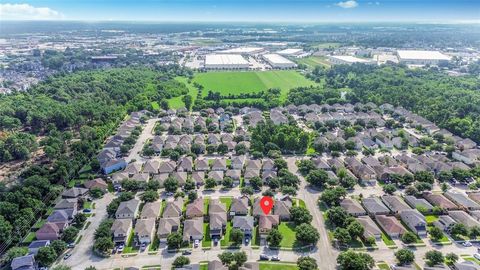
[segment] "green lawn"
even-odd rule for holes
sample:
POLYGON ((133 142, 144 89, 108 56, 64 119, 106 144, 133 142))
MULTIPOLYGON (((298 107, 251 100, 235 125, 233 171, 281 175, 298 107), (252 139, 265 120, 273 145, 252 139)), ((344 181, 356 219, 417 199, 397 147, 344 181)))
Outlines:
POLYGON ((388 264, 384 263, 378 263, 377 266, 379 269, 384 270, 390 270, 390 266, 389 268, 388 264))
POLYGON ((282 90, 281 99, 285 99, 289 89, 297 87, 314 85, 316 83, 306 78, 297 71, 290 70, 288 71, 261 71, 239 72, 236 71, 197 73, 192 81, 199 83, 205 87, 202 93, 203 97, 207 95, 209 90, 216 92, 219 92, 224 95, 230 94, 247 93, 253 93, 272 88, 278 88, 282 90))
POLYGON ((292 248, 294 245, 296 238, 295 226, 293 223, 283 222, 278 226, 278 229, 283 236, 283 238, 280 244, 281 247, 288 248, 292 248))
POLYGON ((232 201, 232 197, 220 197, 220 201, 227 206, 226 207, 227 212, 229 211, 232 201))
POLYGON ((158 103, 159 102, 154 101, 152 103, 151 101, 151 106, 153 110, 159 110, 160 108, 160 107, 158 103))
POLYGON ((381 234, 382 239, 387 246, 395 246, 395 242, 386 234, 382 232, 382 236, 381 234))
POLYGON ((432 215, 426 215, 425 217, 427 224, 430 224, 438 220, 438 216, 432 215))
MULTIPOLYGON (((192 105, 196 99, 198 93, 198 89, 188 82, 188 78, 179 76, 174 79, 185 84, 189 91, 188 94, 193 97, 192 98, 192 105)), ((182 96, 178 96, 180 97, 175 97, 168 100, 169 106, 174 109, 185 107, 185 105, 183 101, 182 100, 182 96)))
POLYGON ((38 229, 42 227, 46 222, 46 219, 40 219, 42 220, 38 220, 34 225, 32 228, 34 229, 38 229))
POLYGON ((160 240, 159 240, 157 235, 155 234, 153 242, 150 244, 148 250, 151 251, 156 251, 158 249, 160 242, 160 240))
POLYGON ((212 239, 210 237, 210 232, 209 223, 204 223, 203 225, 204 233, 204 237, 202 243, 202 247, 211 247, 212 245, 212 239))
POLYGON ((299 64, 304 64, 309 67, 308 68, 312 69, 320 65, 325 67, 329 67, 332 65, 327 61, 326 57, 318 56, 309 56, 311 57, 299 58, 295 61, 299 64))
POLYGON ((83 206, 84 209, 92 209, 92 202, 86 201, 84 201, 83 206))
POLYGON ((275 270, 279 269, 286 270, 296 270, 298 269, 295 263, 284 263, 278 262, 280 263, 268 262, 260 262, 259 265, 259 269, 262 270, 275 270))
POLYGON ((227 222, 226 231, 225 236, 224 234, 223 239, 220 240, 221 247, 227 247, 234 244, 230 240, 230 233, 232 229, 232 222, 227 222))
POLYGON ((29 244, 33 241, 36 240, 36 236, 34 232, 30 232, 25 238, 22 242, 24 244, 29 244))
POLYGON ((130 234, 127 240, 127 242, 124 249, 123 253, 135 253, 139 250, 137 249, 139 248, 133 247, 134 237, 134 230, 131 230, 130 234))

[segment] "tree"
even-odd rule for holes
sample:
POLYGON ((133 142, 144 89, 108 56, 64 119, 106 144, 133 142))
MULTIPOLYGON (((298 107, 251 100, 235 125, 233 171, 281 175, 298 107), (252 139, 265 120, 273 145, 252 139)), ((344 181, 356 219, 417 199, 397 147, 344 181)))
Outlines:
POLYGON ((305 208, 297 206, 292 206, 290 210, 291 218, 292 221, 295 222, 296 225, 299 225, 303 223, 311 223, 311 222, 313 218, 309 211, 305 208))
POLYGON ((217 184, 216 180, 215 180, 212 178, 207 178, 205 182, 205 188, 208 189, 213 189, 215 188, 217 184))
POLYGON ((480 227, 476 226, 474 226, 470 228, 469 234, 470 238, 475 239, 480 235, 480 227))
POLYGON ((234 258, 237 268, 243 265, 247 260, 247 256, 245 252, 246 251, 240 251, 242 252, 238 252, 234 253, 234 258))
POLYGON ((334 236, 337 241, 342 245, 345 245, 352 241, 352 238, 347 229, 339 227, 337 227, 334 232, 334 236))
POLYGON ((349 215, 342 207, 336 206, 338 207, 333 207, 327 210, 326 215, 328 222, 333 225, 339 227, 344 227, 347 219, 349 215))
POLYGON ((300 243, 305 244, 303 245, 312 244, 316 244, 320 237, 320 236, 316 228, 309 224, 303 224, 297 226, 296 231, 296 240, 300 243))
POLYGON ((351 223, 347 226, 347 230, 352 238, 354 239, 358 237, 362 237, 364 233, 364 229, 365 230, 362 224, 357 220, 354 220, 350 222, 351 223))
POLYGON ((347 193, 345 189, 342 187, 334 187, 336 188, 326 190, 321 194, 320 199, 322 201, 328 205, 330 206, 339 205, 340 201, 345 197, 347 193))
POLYGON ((92 188, 89 192, 91 197, 95 199, 101 198, 103 196, 104 192, 103 190, 97 187, 92 188))
POLYGON ((160 187, 160 182, 157 180, 151 180, 149 181, 148 181, 145 187, 146 190, 153 190, 157 191, 160 187))
POLYGON ((250 180, 250 184, 254 190, 258 190, 261 189, 261 188, 263 184, 262 179, 259 177, 252 177, 250 180))
POLYGON ((74 216, 73 220, 73 224, 79 229, 81 229, 86 221, 87 219, 87 218, 86 214, 82 213, 78 213, 74 216))
POLYGON ((77 236, 79 231, 76 227, 70 226, 63 231, 62 236, 62 240, 68 243, 70 243, 74 242, 77 236))
POLYGON ((416 242, 417 238, 417 237, 413 232, 407 231, 407 232, 403 234, 401 238, 403 242, 407 244, 414 243, 416 242))
POLYGON ((232 178, 228 177, 224 177, 222 183, 222 184, 224 187, 224 188, 228 189, 233 187, 233 182, 234 182, 232 178))
POLYGON ((28 248, 26 247, 11 247, 6 253, 4 257, 4 260, 6 264, 10 265, 11 261, 15 258, 27 255, 28 251, 28 248))
POLYGON ((444 235, 442 230, 439 228, 435 226, 431 228, 429 232, 432 239, 437 240, 441 239, 444 235))
POLYGON ((237 245, 241 244, 243 240, 244 234, 240 229, 234 228, 233 228, 230 233, 230 240, 232 241, 237 245))
POLYGON ((383 186, 383 190, 386 194, 390 194, 390 195, 394 193, 397 189, 395 185, 393 184, 387 184, 383 186))
POLYGON ((56 266, 50 269, 53 270, 71 270, 71 267, 64 265, 60 265, 56 266))
POLYGON ((414 177, 415 181, 422 182, 424 182, 432 184, 434 183, 434 177, 432 173, 427 171, 419 171, 414 173, 414 177))
POLYGON ((168 177, 165 181, 164 183, 164 187, 167 192, 171 192, 173 193, 177 190, 178 186, 178 180, 176 178, 172 177, 168 177))
POLYGON ((190 110, 192 103, 192 97, 189 95, 184 95, 182 98, 182 100, 184 103, 187 110, 190 110))
POLYGON ((442 252, 436 250, 433 250, 426 252, 425 257, 427 261, 427 265, 431 267, 436 265, 439 264, 443 264, 444 260, 444 256, 443 256, 442 252))
POLYGON ((47 267, 51 265, 56 259, 57 258, 57 254, 53 248, 49 246, 45 246, 47 247, 41 247, 38 251, 37 255, 35 257, 36 261, 41 265, 47 267))
POLYGON ((111 238, 112 237, 103 237, 96 239, 96 240, 94 244, 94 249, 102 253, 107 253, 109 250, 114 248, 114 244, 111 238))
POLYGON ((313 186, 316 187, 320 188, 324 186, 324 185, 327 181, 329 177, 327 173, 323 170, 311 170, 305 178, 308 183, 313 186))
POLYGON ((339 269, 342 270, 368 270, 372 268, 374 266, 375 262, 372 257, 368 254, 364 253, 357 253, 351 250, 347 250, 349 251, 341 252, 337 258, 337 262, 339 265, 339 269))
POLYGON ((299 270, 315 270, 319 268, 315 259, 308 256, 302 256, 297 259, 297 266, 299 270))
POLYGON ((448 262, 448 264, 453 264, 457 262, 459 258, 460 257, 456 254, 452 252, 453 253, 447 253, 445 256, 445 258, 448 262))
POLYGON ((188 194, 188 199, 189 201, 193 201, 197 199, 198 197, 197 193, 194 191, 190 191, 188 194))
POLYGON ((90 267, 85 268, 85 270, 97 270, 96 267, 92 266, 88 266, 90 267))
POLYGON ((274 229, 271 229, 267 236, 266 240, 269 246, 272 247, 278 247, 280 244, 283 238, 283 236, 277 229, 273 228, 274 229))
POLYGON ((227 265, 229 265, 233 260, 234 262, 234 254, 231 252, 226 251, 218 255, 218 257, 222 263, 222 264, 227 265))
POLYGON ((315 165, 312 160, 300 160, 298 163, 298 168, 299 172, 303 175, 307 175, 310 171, 315 170, 315 165))
POLYGON ((177 268, 180 268, 186 265, 190 264, 190 259, 188 257, 184 256, 180 256, 174 259, 173 266, 177 268))
POLYGON ((468 236, 468 230, 466 226, 464 224, 460 223, 457 223, 453 225, 451 229, 451 234, 453 235, 457 235, 468 236))
POLYGON ((61 254, 67 249, 67 245, 64 241, 60 240, 55 240, 51 242, 50 247, 51 247, 55 250, 56 254, 61 254))
POLYGON ((181 244, 183 243, 183 239, 182 234, 178 233, 180 232, 174 232, 176 233, 169 234, 167 237, 167 241, 168 249, 176 249, 180 248, 181 244))
POLYGON ((252 187, 250 186, 246 186, 242 188, 241 191, 242 194, 251 195, 253 195, 254 191, 252 187))
POLYGON ((145 202, 153 202, 157 200, 158 200, 159 196, 158 192, 154 190, 147 190, 141 195, 141 199, 145 202))
POLYGON ((399 250, 395 253, 396 258, 398 261, 400 265, 405 265, 413 263, 413 262, 415 258, 414 252, 406 248, 404 248, 399 250))

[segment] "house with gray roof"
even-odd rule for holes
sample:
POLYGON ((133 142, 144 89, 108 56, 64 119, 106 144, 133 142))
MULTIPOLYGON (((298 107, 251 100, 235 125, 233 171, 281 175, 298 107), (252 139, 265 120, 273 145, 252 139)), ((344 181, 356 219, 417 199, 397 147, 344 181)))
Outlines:
POLYGON ((170 161, 166 161, 162 162, 159 168, 159 173, 171 173, 175 170, 176 166, 176 163, 172 161, 168 160, 170 161))
POLYGON ((433 225, 439 228, 444 231, 449 233, 452 227, 457 223, 454 219, 447 215, 440 215, 437 221, 433 222, 433 225))
POLYGON ((29 254, 29 255, 22 256, 14 258, 11 263, 9 267, 13 270, 34 270, 38 269, 37 264, 36 262, 33 254, 29 254))
POLYGON ((466 210, 480 210, 480 205, 468 197, 463 193, 458 192, 449 190, 450 191, 445 192, 444 195, 458 206, 463 209, 466 210))
POLYGON ((168 235, 172 234, 173 233, 178 232, 179 229, 181 224, 180 219, 180 217, 168 217, 166 218, 160 218, 157 230, 157 235, 160 242, 166 242, 167 240, 168 235))
POLYGON ((135 219, 138 214, 140 203, 140 201, 136 199, 132 199, 128 201, 121 202, 115 214, 115 218, 118 219, 135 219))
POLYGON ((411 209, 399 196, 391 195, 385 195, 381 197, 383 202, 391 211, 391 212, 395 214, 400 213, 405 210, 409 210, 411 209))
POLYGON ((220 239, 225 232, 225 230, 227 223, 227 216, 226 205, 218 199, 210 199, 209 204, 208 212, 209 214, 210 236, 212 239, 215 238, 220 239))
POLYGON ((195 170, 198 171, 208 171, 210 168, 209 164, 207 159, 203 158, 197 158, 195 161, 195 170))
POLYGON ((191 179, 198 185, 203 185, 205 180, 205 172, 201 171, 193 171, 191 175, 191 179))
POLYGON ((242 170, 246 159, 245 155, 238 155, 240 156, 236 156, 232 157, 231 162, 231 168, 234 169, 238 170, 242 170))
POLYGON ((457 210, 453 211, 449 211, 448 214, 450 217, 454 219, 457 223, 461 223, 465 225, 468 228, 476 227, 480 227, 480 222, 479 222, 474 218, 467 213, 463 211, 457 210))
POLYGON ((136 222, 135 229, 135 233, 134 235, 138 244, 150 244, 153 240, 154 235, 155 231, 155 227, 156 223, 155 219, 138 219, 136 222))
POLYGON ((64 191, 62 194, 62 198, 76 198, 85 196, 88 192, 89 190, 85 188, 74 187, 64 191))
POLYGON ((406 230, 398 220, 393 216, 380 215, 376 215, 375 218, 380 227, 384 230, 387 235, 394 239, 397 239, 401 237, 406 231, 406 230))
POLYGON ((125 169, 124 172, 128 174, 129 176, 130 177, 134 175, 135 174, 141 173, 143 164, 139 162, 133 162, 129 164, 128 164, 125 169))
POLYGON ((193 168, 193 161, 191 156, 181 157, 177 171, 179 171, 192 172, 193 168))
POLYGON ((37 255, 38 251, 40 248, 49 246, 51 243, 51 241, 49 240, 35 240, 30 243, 28 247, 28 253, 30 254, 37 255))
POLYGON ((249 211, 249 200, 248 198, 243 196, 244 197, 233 198, 232 201, 229 211, 229 215, 232 216, 236 216, 247 215, 249 211))
POLYGON ((357 218, 357 220, 364 228, 363 239, 367 239, 371 237, 375 238, 376 241, 381 240, 382 231, 381 231, 373 220, 368 216, 361 216, 357 218))
POLYGON ((244 238, 248 238, 252 237, 254 228, 254 220, 253 216, 235 216, 233 219, 232 224, 233 228, 240 229, 244 234, 244 238))
POLYGON ((159 201, 155 201, 153 202, 149 202, 145 203, 142 209, 140 216, 141 219, 157 219, 160 214, 161 204, 161 202, 159 201))
POLYGON ((422 198, 416 198, 415 196, 411 196, 409 195, 404 197, 405 202, 411 207, 418 210, 420 207, 420 209, 424 209, 425 211, 429 212, 433 210, 433 206, 426 200, 422 198))
POLYGON ((370 216, 381 215, 385 215, 390 214, 390 210, 382 202, 379 198, 375 197, 371 197, 369 198, 365 198, 362 200, 362 204, 370 216))
POLYGON ((143 173, 147 173, 151 175, 158 174, 159 172, 159 168, 161 163, 160 161, 155 159, 151 159, 146 161, 143 168, 143 173))
POLYGON ((203 238, 203 218, 195 218, 193 219, 188 219, 184 221, 183 232, 183 240, 186 241, 202 240, 203 238))
POLYGON ((175 217, 179 217, 182 215, 182 211, 184 202, 182 198, 180 196, 173 201, 170 201, 166 202, 165 207, 163 210, 162 217, 165 218, 175 217))
POLYGON ((355 217, 367 215, 367 213, 365 210, 358 201, 355 200, 350 198, 345 198, 340 202, 340 206, 348 213, 355 217))
POLYGON ((407 225, 407 227, 418 235, 422 237, 426 237, 427 235, 426 223, 425 218, 421 213, 416 210, 412 209, 408 210, 405 210, 400 212, 400 217, 403 222, 407 225))
POLYGON ((125 244, 129 236, 132 229, 133 224, 132 219, 115 219, 113 223, 111 229, 112 235, 113 233, 113 242, 117 244, 121 243, 125 244))

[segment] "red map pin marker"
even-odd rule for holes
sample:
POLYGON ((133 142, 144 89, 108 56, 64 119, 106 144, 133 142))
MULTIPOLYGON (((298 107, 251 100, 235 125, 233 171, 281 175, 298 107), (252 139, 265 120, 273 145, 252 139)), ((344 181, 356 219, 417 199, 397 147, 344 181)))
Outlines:
POLYGON ((263 196, 261 200, 260 201, 260 205, 262 209, 266 216, 267 215, 270 213, 270 212, 274 204, 274 202, 272 198, 268 196, 263 196))

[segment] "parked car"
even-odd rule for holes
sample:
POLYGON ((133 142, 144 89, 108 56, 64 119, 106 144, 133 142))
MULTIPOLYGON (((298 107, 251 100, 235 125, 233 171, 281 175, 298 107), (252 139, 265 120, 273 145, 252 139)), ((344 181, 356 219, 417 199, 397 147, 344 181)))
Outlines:
POLYGON ((480 254, 478 253, 477 253, 473 255, 474 258, 478 260, 480 260, 480 254))
POLYGON ((279 257, 277 256, 272 256, 271 259, 271 261, 280 261, 279 257))
POLYGON ((249 238, 245 238, 245 244, 248 245, 250 240, 249 238))
POLYGON ((465 247, 471 247, 472 245, 473 244, 469 241, 466 241, 461 244, 465 247))
POLYGON ((182 253, 182 255, 191 255, 192 253, 192 251, 190 250, 184 250, 182 253))
POLYGON ((72 254, 70 253, 66 253, 68 254, 64 254, 66 255, 62 258, 65 260, 66 260, 71 257, 72 254))
POLYGON ((75 243, 70 243, 66 246, 69 248, 74 248, 75 247, 75 243))
POLYGON ((214 240, 214 245, 217 246, 219 241, 219 239, 217 238, 212 239, 214 240))
POLYGON ((124 245, 122 244, 120 244, 117 249, 117 250, 119 253, 123 252, 124 248, 124 245))
POLYGON ((194 246, 196 249, 199 245, 199 240, 194 240, 194 246))
POLYGON ((146 244, 144 243, 142 243, 140 247, 140 251, 144 251, 146 248, 146 244))
POLYGON ((83 209, 83 212, 86 213, 90 213, 91 211, 91 209, 90 209, 86 208, 88 209, 83 209))
POLYGON ((260 254, 260 260, 267 260, 268 262, 269 258, 268 256, 264 254, 260 254))

